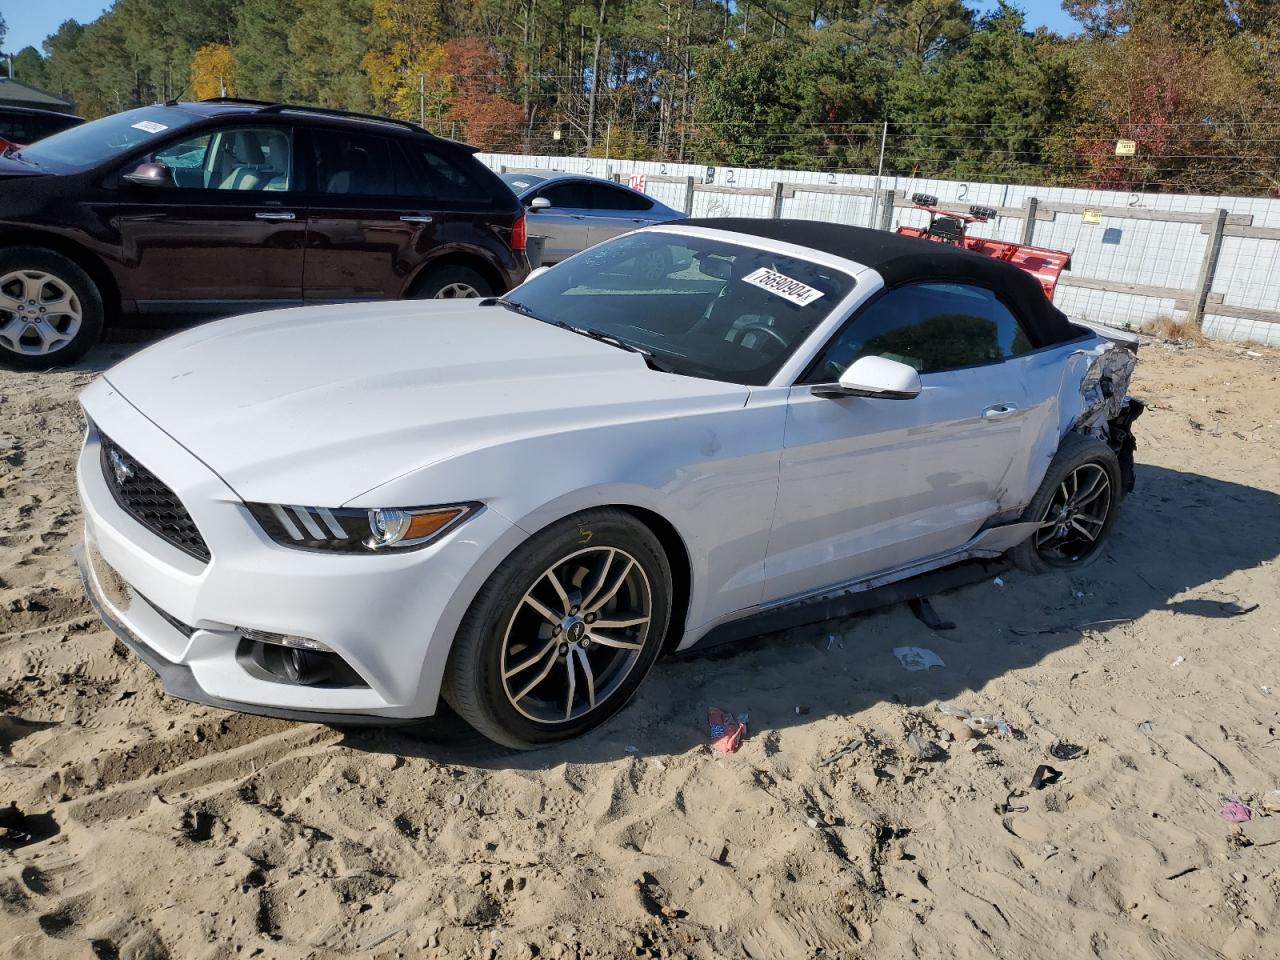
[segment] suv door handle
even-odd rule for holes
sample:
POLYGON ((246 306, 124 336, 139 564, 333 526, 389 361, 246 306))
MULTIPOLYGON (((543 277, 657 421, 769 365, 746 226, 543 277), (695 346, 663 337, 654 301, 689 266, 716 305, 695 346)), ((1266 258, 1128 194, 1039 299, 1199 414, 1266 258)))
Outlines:
POLYGON ((1002 403, 993 405, 985 409, 982 414, 983 418, 987 420, 995 420, 1005 418, 1017 412, 1017 405, 1006 403, 1002 403))
POLYGON ((296 219, 294 212, 278 211, 260 211, 255 214, 256 219, 270 221, 292 221, 296 219))
POLYGON ((399 219, 403 222, 409 223, 426 224, 433 222, 433 216, 426 214, 416 215, 401 215, 399 219))

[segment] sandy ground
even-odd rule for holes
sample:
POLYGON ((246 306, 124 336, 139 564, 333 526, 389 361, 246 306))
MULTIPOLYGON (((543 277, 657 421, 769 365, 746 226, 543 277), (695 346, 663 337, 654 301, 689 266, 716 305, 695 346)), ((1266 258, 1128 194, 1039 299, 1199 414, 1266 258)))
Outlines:
POLYGON ((1082 573, 1035 578, 1013 573, 937 597, 935 607, 957 628, 933 633, 902 607, 751 641, 722 656, 659 663, 635 702, 599 732, 564 748, 514 756, 483 745, 447 717, 414 730, 349 732, 225 713, 165 699, 153 674, 95 621, 80 593, 69 552, 79 528, 71 465, 81 429, 73 395, 129 346, 104 347, 77 371, 0 378, 0 808, 0 889, 0 954, 9 957, 724 957, 1275 958, 1280 942, 1280 354, 1154 344, 1145 350, 1134 387, 1153 407, 1138 424, 1140 475, 1106 558, 1082 573), (712 704, 750 713, 750 733, 738 754, 718 758, 707 747, 705 711, 712 704), (940 700, 1004 717, 1020 735, 958 742, 940 700), (932 649, 946 666, 906 673, 891 651, 906 644, 932 649), (1235 827, 1218 814, 1227 796, 1246 802, 1254 819, 1235 827), (943 746, 941 759, 913 759, 911 732, 943 746), (1055 785, 1030 790, 1033 771, 1047 761, 1064 774, 1055 785), (1084 756, 1060 761, 1046 752, 1057 740, 1088 749, 1084 756))

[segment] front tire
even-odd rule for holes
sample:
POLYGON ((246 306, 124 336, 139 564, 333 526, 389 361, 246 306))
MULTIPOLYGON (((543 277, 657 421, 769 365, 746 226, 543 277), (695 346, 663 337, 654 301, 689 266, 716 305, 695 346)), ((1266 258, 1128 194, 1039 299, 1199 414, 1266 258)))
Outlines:
POLYGON ((1094 562, 1102 552, 1114 524, 1123 491, 1120 466, 1116 453, 1100 439, 1070 432, 1062 441, 1037 493, 1022 516, 1023 521, 1036 521, 1040 525, 1033 535, 1010 552, 1015 565, 1026 571, 1039 574, 1057 570, 1082 568, 1094 562))
POLYGON ((0 363, 22 370, 42 370, 75 362, 99 340, 103 329, 104 311, 100 293, 90 276, 72 260, 52 251, 35 247, 18 247, 0 251, 0 363))
POLYGON ((668 559, 653 532, 627 512, 608 508, 588 511, 557 522, 526 541, 501 564, 475 598, 458 631, 444 677, 443 694, 450 706, 481 734, 507 747, 528 749, 576 737, 611 717, 632 697, 659 654, 671 618, 672 578, 668 559))

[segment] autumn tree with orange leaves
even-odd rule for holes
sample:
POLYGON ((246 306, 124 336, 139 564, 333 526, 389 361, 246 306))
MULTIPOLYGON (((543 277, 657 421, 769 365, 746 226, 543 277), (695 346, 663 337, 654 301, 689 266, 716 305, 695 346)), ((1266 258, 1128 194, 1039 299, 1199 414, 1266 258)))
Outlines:
POLYGON ((1280 128, 1276 69, 1280 62, 1280 4, 1246 0, 1232 10, 1217 0, 1072 0, 1067 9, 1087 24, 1091 37, 1080 49, 1079 124, 1075 140, 1087 183, 1097 188, 1211 193, 1230 192, 1246 181, 1280 188, 1280 151, 1275 150, 1275 130, 1280 128), (1132 156, 1116 156, 1116 139, 1134 140, 1137 152, 1132 156))
POLYGON ((444 45, 444 70, 450 79, 452 88, 447 119, 460 125, 462 133, 468 142, 491 151, 519 150, 524 117, 523 107, 497 92, 503 79, 501 63, 492 46, 480 37, 452 39, 444 45))

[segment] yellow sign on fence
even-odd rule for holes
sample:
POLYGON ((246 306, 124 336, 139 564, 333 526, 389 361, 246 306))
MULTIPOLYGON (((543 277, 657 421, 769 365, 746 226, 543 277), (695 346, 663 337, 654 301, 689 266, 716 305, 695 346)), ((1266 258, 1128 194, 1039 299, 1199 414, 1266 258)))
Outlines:
POLYGON ((1136 153, 1136 141, 1131 139, 1117 139, 1115 149, 1115 155, 1120 156, 1134 156, 1136 153))
POLYGON ((1102 214, 1100 210, 1086 208, 1082 214, 1083 223, 1087 225, 1099 225, 1102 221, 1102 214))

